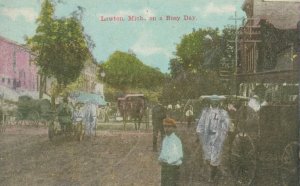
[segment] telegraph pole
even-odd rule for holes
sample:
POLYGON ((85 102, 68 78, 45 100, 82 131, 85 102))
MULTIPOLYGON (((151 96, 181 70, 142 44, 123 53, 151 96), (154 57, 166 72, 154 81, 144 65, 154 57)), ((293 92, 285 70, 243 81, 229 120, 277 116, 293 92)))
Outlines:
MULTIPOLYGON (((298 21, 297 26, 298 35, 297 50, 297 63, 299 66, 300 61, 300 21, 298 21)), ((300 165, 299 161, 297 161, 297 165, 298 169, 297 172, 299 176, 298 177, 298 184, 300 184, 300 170, 299 163, 300 165)), ((298 110, 300 107, 300 101, 298 98, 298 110)), ((297 67, 298 72, 299 75, 299 67, 298 65, 297 67)), ((298 84, 298 89, 300 93, 300 87, 298 84)), ((300 115, 298 115, 298 120, 300 120, 300 115)), ((299 129, 299 136, 300 134, 300 127, 299 129)), ((298 143, 300 144, 300 137, 298 143)), ((298 148, 299 152, 299 156, 300 155, 300 151, 298 148)), ((299 77, 299 76, 298 74, 298 79, 299 77)), ((299 92, 298 94, 300 94, 299 92)))
POLYGON ((235 45, 235 71, 234 69, 235 82, 236 86, 235 87, 236 96, 238 95, 238 91, 237 76, 238 60, 238 30, 237 21, 239 20, 243 20, 243 17, 237 17, 237 13, 235 10, 235 14, 233 18, 232 16, 228 19, 230 20, 234 20, 235 22, 235 41, 234 39, 235 45))
POLYGON ((230 20, 234 20, 235 22, 235 42, 234 40, 235 44, 235 67, 236 71, 235 69, 235 75, 237 72, 237 66, 238 62, 237 64, 238 59, 237 55, 238 47, 238 32, 237 21, 239 20, 243 20, 243 17, 237 17, 237 13, 235 10, 235 15, 233 18, 232 16, 228 19, 230 20))

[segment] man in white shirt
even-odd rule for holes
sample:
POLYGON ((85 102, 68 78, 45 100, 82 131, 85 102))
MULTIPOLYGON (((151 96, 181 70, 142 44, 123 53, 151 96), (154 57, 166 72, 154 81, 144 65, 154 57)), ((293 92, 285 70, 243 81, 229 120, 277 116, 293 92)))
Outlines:
POLYGON ((161 152, 159 157, 159 161, 161 165, 161 186, 174 186, 179 185, 179 177, 180 173, 179 170, 180 166, 182 163, 183 156, 182 145, 181 141, 177 136, 175 133, 176 125, 176 121, 170 118, 163 119, 163 123, 166 135, 163 140, 161 152))

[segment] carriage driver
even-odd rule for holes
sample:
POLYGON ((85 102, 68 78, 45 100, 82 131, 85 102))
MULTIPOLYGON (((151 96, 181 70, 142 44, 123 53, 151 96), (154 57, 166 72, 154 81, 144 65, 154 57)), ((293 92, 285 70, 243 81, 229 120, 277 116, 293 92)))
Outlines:
POLYGON ((210 107, 203 110, 200 119, 199 119, 196 131, 199 135, 199 139, 200 139, 203 151, 205 163, 209 164, 210 169, 210 173, 209 182, 213 181, 217 171, 217 167, 220 165, 222 152, 223 144, 227 135, 229 124, 229 117, 227 111, 221 108, 219 104, 222 98, 215 95, 210 97, 210 107))
POLYGON ((72 107, 69 105, 68 100, 68 96, 64 96, 63 98, 63 102, 59 104, 57 112, 58 112, 58 118, 61 128, 62 132, 65 134, 66 134, 65 132, 71 133, 72 123, 72 107))

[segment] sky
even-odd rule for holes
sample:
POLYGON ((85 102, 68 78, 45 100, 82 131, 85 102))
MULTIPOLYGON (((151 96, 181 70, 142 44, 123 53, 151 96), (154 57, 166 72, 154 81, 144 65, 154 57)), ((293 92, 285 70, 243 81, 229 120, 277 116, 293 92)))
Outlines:
MULTIPOLYGON (((90 35, 96 46, 92 52, 98 62, 105 62, 113 52, 117 50, 125 52, 132 51, 145 64, 153 67, 157 67, 163 72, 169 72, 169 60, 174 57, 174 53, 183 35, 191 33, 195 29, 211 27, 214 28, 222 28, 226 25, 234 25, 235 21, 231 19, 234 15, 236 10, 238 18, 245 17, 244 13, 241 9, 244 0, 55 0, 60 2, 55 4, 55 14, 57 18, 66 17, 80 6, 85 9, 82 22, 86 34, 90 35), (129 21, 129 17, 134 17, 138 19, 129 21), (104 21, 110 18, 114 20, 111 21, 104 21), (138 20, 141 16, 144 20, 138 20)), ((0 0, 0 35, 21 44, 25 44, 24 36, 34 36, 37 25, 35 21, 40 12, 42 0, 0 0)), ((242 22, 238 20, 238 25, 242 22)))

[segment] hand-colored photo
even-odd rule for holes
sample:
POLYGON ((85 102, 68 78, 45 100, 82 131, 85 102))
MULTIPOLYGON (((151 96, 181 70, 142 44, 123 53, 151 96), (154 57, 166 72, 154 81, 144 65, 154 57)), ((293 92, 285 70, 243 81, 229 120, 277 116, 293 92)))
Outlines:
POLYGON ((15 186, 51 185, 78 186, 84 185, 105 186, 217 186, 293 186, 300 185, 299 92, 300 36, 300 0, 117 0, 0 0, 0 185, 15 186))

